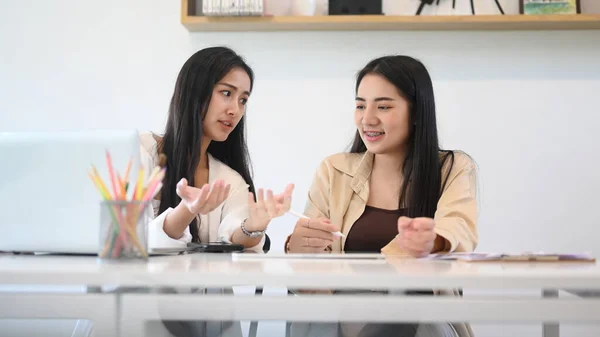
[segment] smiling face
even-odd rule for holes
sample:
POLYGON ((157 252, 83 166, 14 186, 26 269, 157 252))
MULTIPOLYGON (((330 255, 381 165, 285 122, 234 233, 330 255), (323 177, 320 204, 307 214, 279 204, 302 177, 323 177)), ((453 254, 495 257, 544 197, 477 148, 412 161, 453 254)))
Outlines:
POLYGON ((211 140, 221 142, 226 140, 229 135, 237 125, 243 116, 246 104, 250 94, 251 86, 250 78, 244 70, 239 68, 234 68, 221 79, 215 86, 213 90, 209 106, 203 121, 203 135, 211 140))
POLYGON ((396 152, 402 149, 406 145, 410 132, 410 104, 405 98, 401 96, 398 90, 395 86, 382 76, 374 73, 371 73, 364 76, 358 87, 357 91, 355 117, 355 123, 361 137, 366 146, 368 151, 375 154, 383 154, 396 152))

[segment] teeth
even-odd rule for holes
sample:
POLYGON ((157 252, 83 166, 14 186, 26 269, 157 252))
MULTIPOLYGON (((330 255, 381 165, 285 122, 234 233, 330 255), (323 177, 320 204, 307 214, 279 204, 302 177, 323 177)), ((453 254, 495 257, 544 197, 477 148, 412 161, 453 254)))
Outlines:
POLYGON ((383 134, 383 132, 366 132, 366 135, 372 137, 374 137, 379 136, 383 134))
POLYGON ((231 123, 227 122, 221 122, 224 124, 228 126, 231 126, 231 123))

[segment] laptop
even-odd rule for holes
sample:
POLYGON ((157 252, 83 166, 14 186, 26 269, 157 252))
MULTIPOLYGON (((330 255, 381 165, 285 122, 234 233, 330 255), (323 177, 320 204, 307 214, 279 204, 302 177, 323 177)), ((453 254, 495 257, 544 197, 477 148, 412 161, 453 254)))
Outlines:
POLYGON ((78 131, 36 132, 0 132, 0 156, 2 163, 0 167, 0 251, 11 252, 37 252, 83 254, 97 254, 99 249, 100 207, 101 197, 88 176, 88 169, 94 164, 104 181, 108 181, 108 171, 106 163, 106 149, 110 152, 114 167, 123 174, 129 160, 133 158, 130 177, 140 169, 140 144, 138 132, 134 130, 82 130, 78 131))

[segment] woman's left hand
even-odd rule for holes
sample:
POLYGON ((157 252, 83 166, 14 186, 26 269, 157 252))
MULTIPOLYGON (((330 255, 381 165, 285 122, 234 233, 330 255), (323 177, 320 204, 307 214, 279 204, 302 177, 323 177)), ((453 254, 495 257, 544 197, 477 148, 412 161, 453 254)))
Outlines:
POLYGON ((290 184, 285 188, 284 192, 276 195, 275 196, 271 190, 266 190, 266 197, 263 189, 258 189, 255 202, 252 192, 248 196, 249 210, 249 217, 245 225, 246 228, 250 231, 264 231, 272 219, 283 215, 290 209, 291 205, 292 193, 294 188, 294 184, 290 184))
POLYGON ((431 253, 436 245, 436 242, 439 243, 438 237, 434 230, 435 226, 435 221, 430 218, 416 218, 400 217, 398 220, 398 229, 399 233, 396 239, 401 249, 405 251, 414 257, 424 257, 431 253))

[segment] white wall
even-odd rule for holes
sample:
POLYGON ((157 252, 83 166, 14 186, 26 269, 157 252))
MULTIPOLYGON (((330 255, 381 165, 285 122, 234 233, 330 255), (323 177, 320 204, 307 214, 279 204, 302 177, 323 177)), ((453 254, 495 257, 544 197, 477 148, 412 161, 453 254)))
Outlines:
MULTIPOLYGON (((178 71, 185 60, 197 49, 217 44, 229 45, 246 57, 258 76, 248 110, 249 140, 258 186, 282 189, 287 182, 297 183, 293 207, 301 211, 314 169, 324 156, 343 150, 352 138, 353 76, 369 59, 388 53, 403 53, 418 57, 429 67, 435 84, 441 138, 445 147, 462 149, 470 153, 479 164, 481 186, 480 250, 502 250, 589 251, 599 255, 600 215, 595 210, 600 181, 597 168, 600 163, 600 147, 594 132, 600 128, 599 104, 600 86, 600 31, 488 32, 292 32, 270 33, 189 33, 179 22, 179 2, 159 0, 110 0, 90 2, 74 0, 36 1, 0 0, 0 131, 76 128, 102 128, 117 125, 161 132, 166 118, 168 103, 178 71)), ((285 235, 291 231, 295 219, 285 217, 273 222, 269 230, 274 250, 281 250, 285 235)), ((482 336, 501 336, 507 330, 484 328, 482 336)), ((530 335, 525 329, 512 335, 530 335)))

